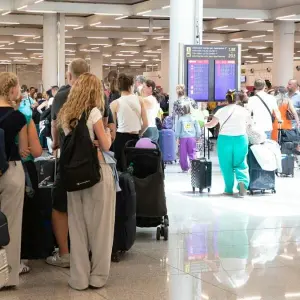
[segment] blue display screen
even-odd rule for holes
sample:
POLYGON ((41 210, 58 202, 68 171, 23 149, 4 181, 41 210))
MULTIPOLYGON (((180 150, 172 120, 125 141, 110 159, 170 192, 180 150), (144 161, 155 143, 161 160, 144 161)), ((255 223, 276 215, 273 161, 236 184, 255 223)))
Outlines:
POLYGON ((236 75, 236 62, 232 60, 216 60, 215 63, 215 100, 218 101, 225 101, 226 95, 228 90, 231 89, 231 90, 236 89, 236 82, 237 84, 236 75))
POLYGON ((209 98, 209 60, 189 60, 188 63, 188 96, 193 99, 197 101, 207 101, 209 98))

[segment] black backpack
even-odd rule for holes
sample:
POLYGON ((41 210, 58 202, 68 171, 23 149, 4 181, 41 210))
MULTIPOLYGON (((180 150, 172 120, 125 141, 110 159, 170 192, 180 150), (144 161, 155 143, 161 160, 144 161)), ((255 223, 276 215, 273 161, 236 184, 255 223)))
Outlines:
POLYGON ((43 128, 40 133, 40 135, 42 135, 46 137, 51 137, 51 107, 50 107, 47 109, 41 114, 40 119, 41 127, 43 128))
POLYGON ((60 173, 65 189, 69 192, 83 190, 92 187, 100 181, 100 166, 97 153, 97 149, 91 140, 86 122, 86 115, 84 112, 79 120, 73 120, 69 123, 77 122, 77 126, 67 135, 66 135, 61 149, 60 164, 60 173))
MULTIPOLYGON (((1 127, 0 129, 0 177, 6 172, 9 166, 8 159, 6 154, 5 145, 5 133, 3 129, 1 127)), ((12 110, 8 112, 1 118, 0 119, 0 124, 11 114, 15 111, 13 110, 12 110)))

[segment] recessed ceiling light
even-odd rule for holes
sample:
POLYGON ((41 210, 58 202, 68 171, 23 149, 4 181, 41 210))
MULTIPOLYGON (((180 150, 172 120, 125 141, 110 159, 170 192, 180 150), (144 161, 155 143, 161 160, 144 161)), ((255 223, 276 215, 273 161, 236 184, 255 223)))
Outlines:
POLYGON ((73 38, 73 36, 65 36, 65 39, 69 39, 73 38))
POLYGON ((142 56, 146 57, 157 57, 159 55, 146 54, 142 56))
POLYGON ((241 29, 235 28, 221 28, 216 30, 220 31, 238 31, 241 29))
POLYGON ((65 27, 77 27, 81 25, 75 24, 66 24, 65 27))
POLYGON ((108 37, 86 37, 89 39, 108 39, 108 37))
POLYGON ((7 15, 11 13, 11 11, 7 11, 7 12, 2 13, 2 17, 3 16, 7 15))
POLYGON ((170 8, 170 5, 166 5, 168 6, 163 6, 162 9, 166 9, 170 8))
POLYGON ((14 42, 12 42, 7 45, 12 45, 16 43, 14 42))
POLYGON ((163 39, 164 37, 165 36, 162 36, 158 37, 154 37, 153 40, 163 39))
POLYGON ((95 23, 90 24, 90 26, 94 26, 99 25, 103 22, 100 21, 95 23))
POLYGON ((38 39, 42 37, 40 36, 37 36, 33 37, 33 39, 38 39))
POLYGON ((215 30, 224 29, 222 28, 227 28, 230 26, 228 25, 224 25, 226 26, 221 26, 213 28, 215 30))
POLYGON ((105 46, 103 47, 105 48, 112 47, 112 45, 107 45, 105 46))
POLYGON ((25 34, 16 34, 12 36, 19 37, 35 37, 35 35, 25 34))
POLYGON ((27 48, 26 51, 43 51, 43 49, 29 48, 27 48))
POLYGON ((113 58, 110 60, 120 61, 124 61, 126 59, 121 59, 113 58))
POLYGON ((136 38, 126 37, 128 38, 123 38, 123 40, 139 40, 141 38, 136 38))
POLYGON ((75 28, 72 29, 74 30, 78 30, 83 28, 85 26, 79 26, 75 28))
POLYGON ((14 48, 9 48, 1 47, 0 50, 14 50, 14 48))
POLYGON ((92 47, 94 48, 90 48, 93 50, 99 49, 99 47, 92 47))
POLYGON ((0 24, 9 25, 17 25, 21 23, 17 22, 13 22, 7 21, 2 21, 4 22, 0 22, 0 24))
POLYGON ((115 56, 128 57, 132 57, 135 55, 131 54, 118 54, 115 56))
POLYGON ((125 15, 127 16, 122 16, 115 18, 115 20, 119 20, 127 18, 129 16, 125 15))
POLYGON ((152 15, 146 14, 142 16, 147 17, 162 18, 168 18, 171 16, 167 15, 152 15))
POLYGON ((296 16, 296 14, 291 14, 293 15, 288 15, 275 18, 278 20, 283 20, 287 18, 290 18, 296 16))
POLYGON ((18 41, 18 43, 22 43, 26 41, 25 40, 22 40, 18 41))
POLYGON ((25 5, 23 6, 22 6, 18 8, 17 9, 17 10, 21 10, 27 8, 28 6, 29 5, 25 5))
POLYGON ((78 44, 74 42, 71 42, 67 43, 64 44, 68 45, 74 45, 78 44))
POLYGON ((137 42, 142 42, 147 40, 145 39, 141 39, 139 40, 135 41, 137 42))
POLYGON ((98 28, 121 28, 121 26, 109 25, 99 25, 94 27, 98 28))
POLYGON ((65 53, 65 55, 68 55, 71 56, 69 55, 73 56, 77 54, 73 53, 65 53))
POLYGON ((25 12, 30 13, 34 13, 47 14, 45 13, 53 14, 57 13, 56 11, 44 10, 25 10, 25 12))
POLYGON ((37 0, 33 3, 37 4, 43 2, 45 0, 37 0))
POLYGON ((265 21, 262 19, 260 20, 256 20, 247 22, 247 24, 251 24, 263 22, 265 21))
POLYGON ((136 14, 138 15, 142 15, 152 12, 152 10, 146 10, 148 11, 143 11, 136 14))
POLYGON ((95 15, 111 16, 123 16, 123 14, 115 13, 95 13, 95 15))
POLYGON ((268 40, 264 42, 268 43, 272 43, 274 42, 270 40, 268 40))
POLYGON ((20 52, 6 52, 6 54, 13 55, 21 55, 24 53, 20 52))
POLYGON ((124 50, 123 50, 119 51, 122 53, 136 53, 136 54, 140 52, 136 51, 124 50))
POLYGON ((25 39, 23 43, 26 44, 43 44, 43 42, 39 42, 29 41, 25 41, 25 39))
POLYGON ((261 20, 261 18, 254 18, 248 17, 250 18, 234 18, 237 20, 261 20))
POLYGON ((267 36, 265 35, 260 35, 256 36, 252 36, 251 38, 261 38, 267 36))

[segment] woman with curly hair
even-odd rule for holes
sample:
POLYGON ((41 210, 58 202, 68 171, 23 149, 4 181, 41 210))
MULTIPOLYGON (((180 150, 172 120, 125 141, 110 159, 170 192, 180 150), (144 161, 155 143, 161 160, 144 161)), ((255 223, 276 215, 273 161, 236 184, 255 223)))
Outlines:
POLYGON ((68 219, 71 244, 70 259, 71 260, 69 285, 74 289, 79 290, 83 290, 89 287, 100 288, 105 285, 109 275, 114 231, 115 208, 116 194, 115 184, 111 167, 105 161, 102 151, 108 151, 111 145, 111 136, 109 130, 105 130, 102 119, 102 113, 104 110, 104 94, 103 87, 100 80, 96 76, 89 73, 86 73, 81 75, 72 87, 67 101, 62 108, 58 116, 58 123, 66 135, 71 132, 71 124, 74 119, 79 120, 84 112, 86 119, 86 124, 88 128, 91 140, 97 139, 98 151, 98 157, 100 165, 101 180, 93 186, 83 190, 72 192, 68 192, 68 219), (91 262, 89 258, 89 250, 92 254, 91 262))

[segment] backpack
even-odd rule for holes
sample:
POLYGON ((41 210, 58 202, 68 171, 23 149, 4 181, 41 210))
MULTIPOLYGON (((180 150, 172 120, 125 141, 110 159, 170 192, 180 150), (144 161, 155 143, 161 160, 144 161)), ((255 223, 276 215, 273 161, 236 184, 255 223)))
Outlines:
MULTIPOLYGON (((5 145, 5 133, 3 129, 1 127, 0 129, 0 177, 7 171, 9 166, 8 159, 6 154, 5 145)), ((14 112, 14 110, 12 110, 8 112, 1 118, 0 119, 0 123, 2 123, 8 116, 14 112)))
POLYGON ((69 134, 65 136, 61 150, 60 163, 60 173, 65 189, 69 192, 83 190, 92 187, 100 181, 100 166, 97 153, 97 148, 93 145, 86 122, 86 115, 84 111, 79 121, 77 119, 77 125, 69 134))
POLYGON ((159 131, 163 129, 162 122, 160 119, 160 118, 157 117, 155 120, 156 120, 156 126, 159 131))
POLYGON ((173 120, 171 116, 167 116, 164 120, 162 125, 163 129, 173 129, 173 120))
POLYGON ((40 126, 41 130, 40 131, 40 135, 42 135, 46 137, 51 137, 51 107, 50 107, 47 109, 41 114, 40 119, 40 126))

